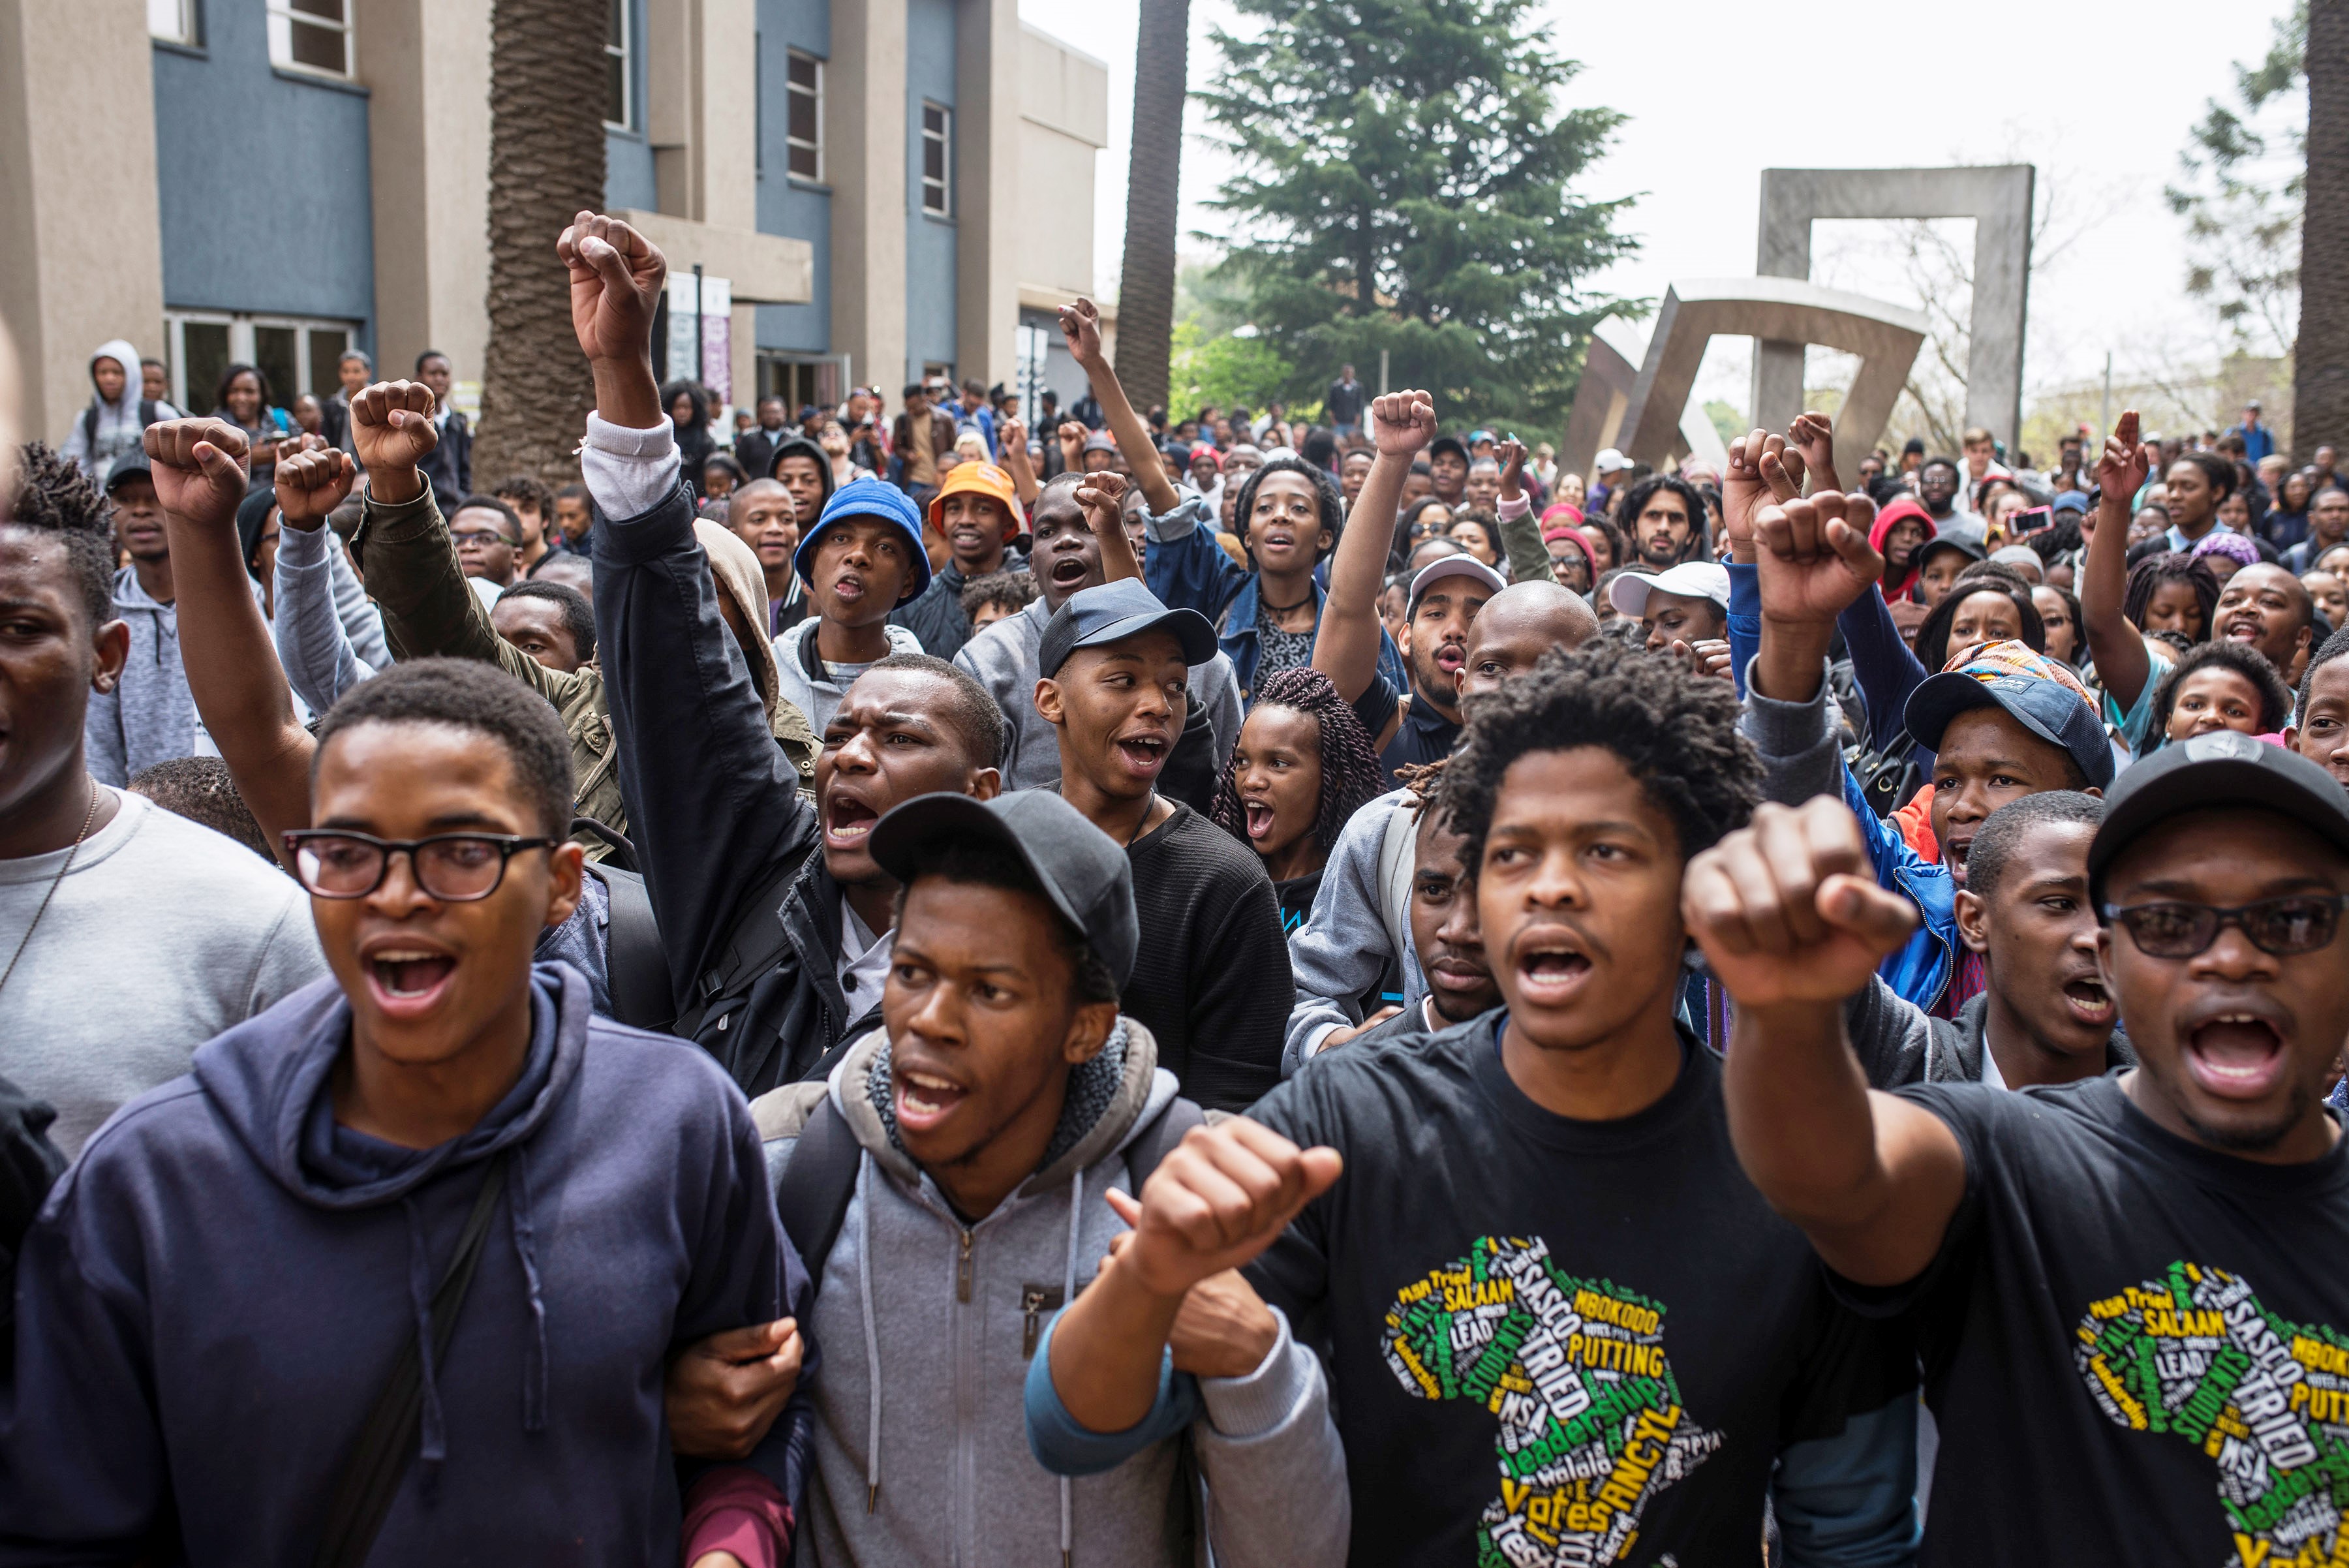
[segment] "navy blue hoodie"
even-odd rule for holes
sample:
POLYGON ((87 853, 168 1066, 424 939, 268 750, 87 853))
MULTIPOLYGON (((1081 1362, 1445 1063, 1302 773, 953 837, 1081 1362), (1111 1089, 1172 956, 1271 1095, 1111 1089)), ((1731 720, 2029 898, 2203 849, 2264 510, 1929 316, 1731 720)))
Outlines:
MULTIPOLYGON (((123 1106, 88 1142, 27 1234, 19 1272, 16 1380, 0 1401, 0 1563, 130 1560, 179 1534, 189 1563, 303 1566, 311 1562, 346 1455, 404 1344, 413 1341, 493 1155, 513 1149, 507 1182, 446 1357, 426 1382, 422 1439, 371 1554, 375 1563, 676 1563, 680 1554, 680 1489, 662 1407, 666 1360, 690 1341, 806 1307, 809 1284, 777 1221, 758 1136, 741 1095, 704 1051, 591 1016, 585 981, 561 964, 534 970, 533 1041, 521 1079, 475 1129, 431 1150, 405 1150, 336 1125, 329 1076, 349 1037, 350 1008, 334 980, 317 981, 199 1048, 191 1072, 123 1106)), ((798 1505, 809 1434, 802 1392, 749 1462, 798 1505)))

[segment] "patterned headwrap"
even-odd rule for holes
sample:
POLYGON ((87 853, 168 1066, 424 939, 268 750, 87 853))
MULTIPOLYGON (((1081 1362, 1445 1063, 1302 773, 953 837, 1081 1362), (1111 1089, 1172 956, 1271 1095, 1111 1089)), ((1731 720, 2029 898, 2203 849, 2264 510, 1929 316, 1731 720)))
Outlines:
POLYGON ((2051 680, 2069 689, 2095 713, 2097 705, 2075 670, 2033 650, 2020 639, 2008 639, 1983 646, 1954 657, 1946 670, 1985 680, 2008 676, 2051 680))

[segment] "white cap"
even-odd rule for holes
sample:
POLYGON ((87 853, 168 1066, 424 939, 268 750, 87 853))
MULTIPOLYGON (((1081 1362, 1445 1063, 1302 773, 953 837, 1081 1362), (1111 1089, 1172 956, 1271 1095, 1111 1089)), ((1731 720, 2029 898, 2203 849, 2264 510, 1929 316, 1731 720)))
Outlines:
POLYGON ((1593 461, 1593 467, 1596 472, 1602 473, 1630 469, 1632 465, 1619 450, 1611 447, 1600 451, 1593 461))
POLYGON ((1485 585, 1490 593, 1498 593, 1508 585, 1499 573, 1474 556, 1464 552, 1441 556, 1423 566, 1413 577, 1410 587, 1408 604, 1414 610, 1423 597, 1435 582, 1454 576, 1468 577, 1485 585))
POLYGON ((1627 572, 1615 578, 1609 587, 1609 597, 1618 613, 1635 618, 1640 618, 1651 591, 1713 600, 1726 612, 1730 597, 1730 577, 1724 566, 1713 562, 1691 561, 1678 564, 1661 574, 1627 572))

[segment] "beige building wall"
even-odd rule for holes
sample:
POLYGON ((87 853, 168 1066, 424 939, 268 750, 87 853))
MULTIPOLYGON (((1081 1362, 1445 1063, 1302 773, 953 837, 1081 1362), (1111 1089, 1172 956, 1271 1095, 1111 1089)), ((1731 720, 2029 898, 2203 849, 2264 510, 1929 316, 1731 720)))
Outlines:
POLYGON ((908 25, 905 0, 831 0, 831 54, 826 75, 825 134, 828 181, 832 187, 830 279, 832 352, 848 355, 850 374, 858 383, 879 385, 894 404, 906 361, 906 223, 905 57, 908 25))
POLYGON ((1019 148, 1023 30, 1018 20, 1016 0, 959 0, 957 28, 956 306, 957 373, 985 385, 1008 384, 1014 377, 1019 236, 1019 148))
POLYGON ((1026 24, 1021 24, 1019 59, 1021 107, 1016 161, 1019 189, 1011 244, 1023 303, 1059 305, 1094 291, 1093 244, 1097 155, 1108 143, 1108 67, 1104 63, 1026 24))
POLYGON ((489 274, 490 7, 479 0, 367 0, 354 34, 357 74, 370 92, 368 124, 379 375, 409 377, 418 354, 431 348, 450 355, 455 375, 477 400, 489 330, 486 294, 489 274))
POLYGON ((88 356, 107 338, 128 337, 143 354, 161 358, 163 307, 150 40, 142 0, 0 0, 0 315, 14 339, 23 379, 21 407, 29 434, 57 443, 92 395, 88 356))

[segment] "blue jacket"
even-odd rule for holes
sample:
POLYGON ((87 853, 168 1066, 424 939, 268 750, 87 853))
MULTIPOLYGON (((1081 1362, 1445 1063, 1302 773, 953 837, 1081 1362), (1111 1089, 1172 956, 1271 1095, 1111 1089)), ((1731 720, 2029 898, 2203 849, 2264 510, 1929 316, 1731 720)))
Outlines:
MULTIPOLYGON (((1191 494, 1171 513, 1149 518, 1144 581, 1154 596, 1169 607, 1195 608, 1217 626, 1219 649, 1231 659, 1244 703, 1253 699, 1259 654, 1257 623, 1259 576, 1238 566, 1220 545, 1204 498, 1191 494)), ((1378 671, 1399 692, 1410 691, 1407 669, 1399 651, 1381 628, 1378 671)), ((1325 598, 1326 564, 1317 569, 1310 587, 1317 631, 1325 598)))
POLYGON ((1870 810, 1841 753, 1825 677, 1810 702, 1786 703, 1751 692, 1745 673, 1758 650, 1760 624, 1758 574, 1753 566, 1732 563, 1728 639, 1744 706, 1740 730, 1757 746, 1764 770, 1764 797, 1790 805, 1837 789, 1861 827, 1879 886, 1904 894, 1920 909, 1922 922, 1905 945, 1880 963, 1878 972, 1898 995, 1929 1012, 1940 1001, 1954 972, 1958 942, 1954 909, 1954 884, 1946 867, 1924 860, 1904 840, 1896 828, 1870 810))
MULTIPOLYGON (((329 1084, 350 1034, 350 1008, 334 980, 319 981, 198 1049, 191 1071, 124 1106, 91 1138, 26 1235, 17 1278, 15 1381, 0 1391, 0 1563, 138 1560, 177 1535, 188 1562, 292 1565, 312 1559, 347 1456, 399 1351, 426 1331, 427 1303, 495 1157, 510 1153, 507 1178, 446 1358, 424 1376, 421 1439, 375 1543, 375 1563, 548 1561, 631 1565, 679 1560, 683 1466, 672 1457, 662 1399, 667 1361, 706 1334, 806 1310, 810 1285, 778 1224, 757 1132, 741 1096, 698 1047, 594 1018, 576 972, 557 964, 533 971, 532 1042, 520 1080, 473 1130, 428 1151, 396 1147, 336 1125, 329 1084)), ((797 1506, 811 1439, 806 1383, 750 1461, 797 1506)))

